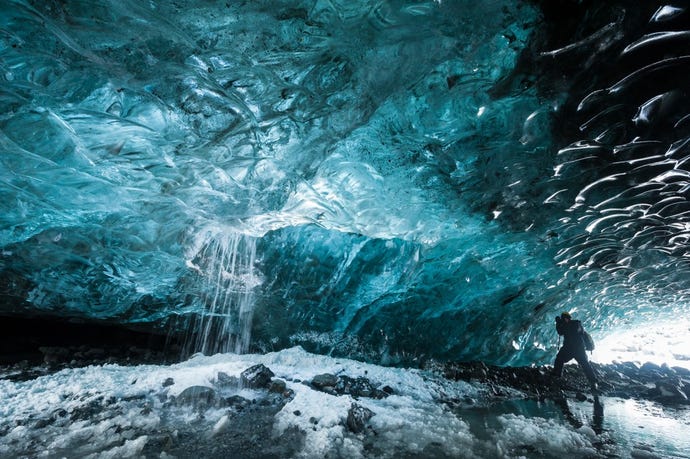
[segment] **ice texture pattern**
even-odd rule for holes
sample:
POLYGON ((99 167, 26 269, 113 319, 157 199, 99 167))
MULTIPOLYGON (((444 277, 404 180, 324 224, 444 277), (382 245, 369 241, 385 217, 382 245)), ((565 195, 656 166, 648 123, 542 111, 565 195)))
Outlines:
POLYGON ((679 78, 690 62, 682 49, 688 38, 686 9, 661 3, 588 5, 560 0, 558 12, 549 2, 487 1, 146 1, 46 1, 0 0, 0 306, 5 314, 41 314, 192 329, 197 348, 206 352, 280 349, 299 344, 310 350, 386 363, 409 362, 427 358, 478 359, 498 364, 544 362, 551 358, 556 342, 552 316, 570 309, 589 326, 596 340, 614 326, 631 328, 688 314, 687 213, 687 80, 679 78))

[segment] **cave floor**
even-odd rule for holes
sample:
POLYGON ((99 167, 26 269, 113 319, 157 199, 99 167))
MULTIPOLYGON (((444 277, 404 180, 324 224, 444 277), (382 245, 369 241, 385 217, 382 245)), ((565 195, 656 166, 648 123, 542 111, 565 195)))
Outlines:
POLYGON ((229 457, 254 458, 323 457, 516 457, 539 458, 562 457, 638 457, 687 458, 690 450, 690 408, 685 394, 669 392, 675 388, 682 392, 690 385, 683 369, 632 365, 596 366, 602 382, 601 394, 590 394, 577 366, 567 366, 562 380, 551 377, 547 367, 497 368, 477 362, 436 365, 423 369, 389 368, 357 361, 311 354, 298 347, 267 354, 219 354, 212 356, 197 355, 178 363, 150 362, 153 357, 135 349, 120 362, 83 348, 46 348, 43 363, 18 362, 0 367, 0 457, 229 457))

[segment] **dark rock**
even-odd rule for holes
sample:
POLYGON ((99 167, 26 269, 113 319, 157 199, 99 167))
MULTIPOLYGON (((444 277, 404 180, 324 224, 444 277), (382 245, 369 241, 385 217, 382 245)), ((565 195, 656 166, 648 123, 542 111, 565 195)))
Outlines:
POLYGON ((217 396, 215 390, 209 387, 203 386, 192 386, 183 390, 176 399, 177 404, 183 404, 192 405, 196 407, 207 407, 212 405, 216 402, 217 396))
POLYGON ((269 392, 272 392, 282 394, 286 392, 286 382, 280 379, 275 379, 273 380, 272 380, 269 386, 269 392))
POLYGON ((167 378, 166 378, 162 384, 162 387, 168 387, 174 385, 174 381, 173 378, 169 377, 167 378))
POLYGON ((105 403, 103 403, 103 397, 99 397, 75 408, 71 411, 70 416, 70 421, 79 421, 92 419, 98 414, 103 411, 105 403))
POLYGON ((367 397, 379 399, 384 398, 391 394, 377 388, 368 378, 362 377, 358 377, 354 379, 347 376, 341 376, 338 384, 336 388, 337 393, 342 394, 347 393, 355 397, 367 397))
POLYGON ((471 363, 468 369, 470 378, 482 379, 486 378, 489 373, 489 367, 483 362, 480 361, 476 362, 471 362, 471 363))
POLYGON ((314 387, 321 390, 327 387, 335 387, 338 382, 338 377, 332 374, 326 373, 317 375, 312 379, 311 384, 314 387))
POLYGON ((297 410, 293 411, 293 413, 295 416, 299 416, 301 415, 301 411, 300 410, 297 410))
POLYGON ((690 369, 678 366, 674 366, 673 369, 676 373, 682 376, 690 376, 690 369))
POLYGON ((251 388, 267 388, 274 374, 269 368, 262 364, 257 364, 243 371, 240 376, 240 380, 243 386, 251 388))
POLYGON ((690 384, 687 384, 683 386, 683 392, 688 399, 689 401, 690 399, 690 384))
POLYGON ((387 390, 378 389, 370 380, 365 377, 352 378, 348 376, 343 375, 339 377, 331 374, 322 374, 314 377, 309 385, 315 389, 333 395, 342 395, 347 394, 356 397, 367 397, 380 399, 388 396, 395 392, 390 386, 386 386, 387 390))
POLYGON ((245 398, 238 395, 234 395, 224 399, 226 405, 235 409, 239 411, 244 410, 247 406, 251 405, 251 401, 245 398))
POLYGON ((676 375, 676 373, 674 369, 668 366, 669 365, 665 363, 661 365, 660 368, 663 373, 667 375, 672 376, 676 375))
POLYGON ((216 385, 220 387, 239 387, 239 380, 237 377, 228 375, 227 373, 222 372, 218 372, 216 379, 216 385))
MULTIPOLYGON (((592 364, 599 377, 599 390, 605 395, 626 398, 649 399, 665 404, 690 404, 690 380, 686 383, 677 368, 671 368, 648 363, 643 369, 631 361, 606 365, 592 364), (679 381, 674 387, 665 390, 662 386, 654 387, 656 381, 670 380, 679 381)), ((555 399, 562 396, 562 391, 589 393, 589 383, 579 365, 573 364, 565 366, 562 376, 557 378, 551 372, 551 367, 508 367, 486 366, 488 376, 480 381, 486 385, 487 391, 485 395, 489 398, 510 397, 516 390, 529 397, 536 397, 541 400, 548 398, 555 399)), ((467 381, 475 379, 481 373, 476 370, 484 368, 476 362, 449 362, 431 369, 450 379, 467 381)), ((452 405, 454 400, 445 401, 452 405)))
POLYGON ((680 402, 684 402, 688 401, 688 397, 684 390, 684 386, 680 378, 668 378, 670 379, 659 380, 655 382, 656 390, 660 397, 666 398, 670 401, 680 402))
POLYGON ((645 373, 654 377, 662 376, 664 373, 663 369, 660 366, 650 362, 646 362, 640 367, 639 372, 645 375, 645 373))
POLYGON ((363 432, 365 428, 368 421, 375 413, 367 408, 361 406, 357 404, 353 403, 348 411, 348 415, 346 420, 346 424, 349 430, 354 433, 359 433, 363 432))
POLYGON ((587 397, 583 393, 578 391, 575 396, 578 401, 583 402, 587 400, 587 397))

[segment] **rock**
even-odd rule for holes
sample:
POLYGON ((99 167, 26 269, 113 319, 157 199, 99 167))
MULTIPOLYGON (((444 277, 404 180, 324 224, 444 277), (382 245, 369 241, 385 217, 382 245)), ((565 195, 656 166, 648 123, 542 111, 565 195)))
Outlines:
POLYGON ((315 376, 311 381, 311 385, 316 388, 322 390, 327 387, 335 387, 338 382, 338 377, 332 374, 327 373, 321 374, 315 376))
POLYGON ((224 399, 225 405, 231 407, 239 411, 241 411, 251 404, 251 401, 245 398, 238 395, 234 395, 224 399))
POLYGON ((174 385, 174 381, 172 377, 167 377, 162 384, 162 387, 168 387, 174 385))
POLYGON ((672 367, 675 372, 680 375, 685 376, 685 377, 690 376, 690 369, 678 366, 673 366, 675 367, 672 367))
POLYGON ((677 375, 674 369, 667 364, 665 363, 663 363, 660 367, 664 374, 671 376, 677 375))
POLYGON ((279 379, 275 379, 271 381, 271 382, 268 389, 270 393, 271 392, 282 394, 285 393, 287 387, 285 381, 279 379))
POLYGON ((217 396, 215 390, 209 387, 203 386, 190 386, 181 392, 176 399, 177 404, 185 404, 192 405, 196 407, 207 407, 212 405, 216 402, 217 396))
POLYGON ((86 403, 82 405, 78 406, 71 410, 70 415, 70 421, 83 421, 95 418, 95 416, 102 412, 105 408, 105 404, 102 397, 97 398, 86 403))
POLYGON ((355 379, 345 376, 341 376, 339 384, 336 386, 336 390, 339 394, 348 393, 355 397, 369 397, 379 399, 387 397, 389 394, 375 387, 370 380, 364 377, 358 377, 355 379))
POLYGON ((684 402, 688 400, 688 396, 686 394, 683 389, 684 387, 680 379, 676 377, 676 379, 659 380, 655 382, 656 389, 660 396, 674 401, 680 402, 684 402))
POLYGON ((375 413, 367 408, 361 406, 357 404, 353 403, 348 411, 348 415, 346 420, 346 424, 349 430, 354 433, 359 433, 363 432, 365 428, 368 421, 375 413))
POLYGON ((662 367, 658 365, 648 361, 643 364, 640 368, 640 370, 645 371, 660 371, 662 367))
POLYGON ((386 386, 387 390, 379 390, 368 378, 360 376, 356 378, 352 378, 348 376, 342 376, 338 377, 332 374, 325 373, 315 376, 309 385, 313 388, 322 392, 334 395, 341 395, 348 394, 354 397, 367 397, 379 399, 386 397, 395 392, 390 386, 386 386))
POLYGON ((489 373, 489 369, 484 362, 478 361, 473 362, 469 362, 468 373, 470 379, 477 379, 482 380, 486 379, 486 378, 489 373))
POLYGON ((687 384, 683 386, 683 391, 688 399, 689 401, 690 399, 690 384, 687 384))
POLYGON ((243 371, 240 376, 240 380, 243 386, 251 388, 267 388, 274 374, 271 370, 262 364, 257 364, 243 371))
POLYGON ((663 368, 656 364, 650 362, 646 362, 641 366, 639 370, 639 374, 649 377, 656 378, 664 376, 665 373, 663 368))
POLYGON ((228 375, 227 373, 222 372, 218 372, 216 379, 216 385, 220 387, 235 387, 239 386, 239 380, 237 377, 228 375))

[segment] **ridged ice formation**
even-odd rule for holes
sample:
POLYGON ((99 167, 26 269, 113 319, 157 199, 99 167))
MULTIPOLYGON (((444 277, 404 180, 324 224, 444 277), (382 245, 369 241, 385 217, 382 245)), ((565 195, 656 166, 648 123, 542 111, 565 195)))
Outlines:
POLYGON ((660 2, 492 1, 271 1, 229 2, 102 0, 34 1, 0 0, 0 307, 4 314, 48 314, 189 329, 196 349, 206 352, 247 349, 251 342, 265 351, 299 343, 310 349, 388 362, 433 357, 522 364, 551 358, 556 340, 551 317, 565 308, 574 311, 601 335, 610 327, 682 315, 688 312, 689 170, 686 166, 690 128, 688 81, 690 26, 685 6, 660 2))

